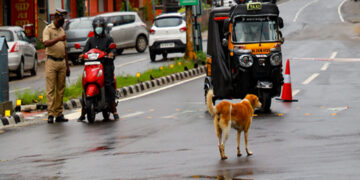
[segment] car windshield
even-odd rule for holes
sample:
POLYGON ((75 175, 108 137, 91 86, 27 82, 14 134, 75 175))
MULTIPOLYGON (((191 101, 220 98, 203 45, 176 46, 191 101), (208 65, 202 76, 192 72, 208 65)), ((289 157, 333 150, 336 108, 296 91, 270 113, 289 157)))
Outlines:
POLYGON ((182 22, 182 18, 180 17, 165 17, 157 19, 155 21, 155 26, 158 27, 170 27, 179 26, 182 22))
POLYGON ((5 30, 0 30, 0 36, 6 37, 5 38, 7 42, 11 42, 14 41, 13 34, 12 35, 11 31, 5 30))
POLYGON ((92 19, 82 19, 80 20, 74 20, 69 22, 66 27, 66 30, 81 29, 91 29, 92 27, 92 19))
POLYGON ((262 18, 250 19, 240 18, 235 21, 233 31, 233 42, 238 43, 242 43, 265 42, 271 42, 276 41, 278 40, 277 31, 277 27, 275 21, 266 19, 267 18, 262 18))

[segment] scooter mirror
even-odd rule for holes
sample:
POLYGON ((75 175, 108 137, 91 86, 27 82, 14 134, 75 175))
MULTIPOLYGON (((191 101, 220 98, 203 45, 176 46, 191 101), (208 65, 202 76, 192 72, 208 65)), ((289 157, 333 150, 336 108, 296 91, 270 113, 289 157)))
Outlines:
POLYGON ((78 43, 75 43, 74 46, 76 49, 80 49, 81 47, 82 46, 78 43))
POLYGON ((228 46, 228 40, 225 38, 223 38, 222 43, 223 46, 226 47, 228 46))
POLYGON ((111 43, 109 47, 111 49, 115 49, 116 48, 116 44, 115 43, 111 43))

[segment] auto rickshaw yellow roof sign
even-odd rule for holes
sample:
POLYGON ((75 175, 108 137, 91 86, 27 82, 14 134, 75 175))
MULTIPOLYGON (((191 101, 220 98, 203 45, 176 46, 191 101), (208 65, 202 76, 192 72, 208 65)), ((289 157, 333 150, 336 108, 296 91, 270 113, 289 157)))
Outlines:
POLYGON ((251 2, 253 3, 248 3, 247 6, 247 10, 261 10, 262 8, 262 3, 260 2, 251 2))

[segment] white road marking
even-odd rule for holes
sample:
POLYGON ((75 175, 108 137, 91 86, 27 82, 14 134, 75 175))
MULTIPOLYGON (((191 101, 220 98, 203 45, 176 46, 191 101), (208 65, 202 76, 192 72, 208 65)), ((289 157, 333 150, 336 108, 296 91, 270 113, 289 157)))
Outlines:
POLYGON ((179 112, 181 113, 176 113, 166 116, 160 117, 163 118, 168 119, 176 117, 178 115, 189 113, 193 113, 197 111, 193 111, 187 110, 188 111, 179 112))
POLYGON ((343 22, 345 22, 342 16, 341 9, 341 8, 346 1, 347 0, 343 0, 339 6, 338 7, 338 12, 341 22, 345 23, 343 22))
POLYGON ((137 60, 125 63, 117 65, 116 64, 116 68, 119 68, 127 65, 132 64, 139 62, 146 61, 147 59, 146 58, 142 58, 142 59, 137 60))
MULTIPOLYGON (((325 63, 322 67, 321 70, 322 71, 323 71, 327 70, 330 64, 330 62, 325 63)), ((334 51, 330 57, 330 60, 334 60, 338 52, 336 51, 334 51)))
POLYGON ((300 14, 305 8, 318 1, 319 0, 316 0, 312 1, 308 3, 300 9, 299 10, 296 14, 294 20, 293 18, 293 22, 296 22, 300 14))
POLYGON ((145 113, 140 111, 139 111, 134 113, 133 113, 121 116, 120 115, 120 119, 129 118, 130 117, 134 117, 145 113))
POLYGON ((330 59, 335 59, 336 55, 337 57, 338 52, 336 51, 334 51, 331 56, 330 59))
POLYGON ((315 61, 325 61, 340 62, 360 62, 360 58, 336 58, 332 59, 328 58, 300 58, 294 57, 296 58, 291 58, 291 60, 300 60, 315 61))
POLYGON ((346 107, 341 107, 329 108, 326 110, 333 111, 339 112, 344 110, 349 109, 349 106, 344 106, 346 107))
POLYGON ((145 96, 151 94, 161 91, 166 89, 171 88, 175 86, 180 85, 186 83, 190 81, 196 80, 196 79, 205 77, 206 75, 204 74, 193 78, 178 82, 171 85, 167 86, 161 88, 146 92, 145 93, 130 97, 118 100, 118 102, 128 101, 129 100, 134 99, 145 96))
POLYGON ((292 96, 295 96, 301 91, 298 89, 294 90, 293 89, 292 96))
POLYGON ((327 62, 321 67, 321 71, 323 71, 327 70, 328 66, 329 68, 330 63, 328 62, 327 62))
POLYGON ((81 112, 76 111, 76 112, 69 114, 65 115, 65 118, 71 120, 73 120, 79 118, 81 114, 81 112))
POLYGON ((301 84, 306 85, 308 84, 318 76, 319 76, 319 73, 315 73, 308 78, 301 84))
POLYGON ((27 89, 30 89, 32 87, 26 87, 24 88, 11 90, 10 89, 9 93, 14 93, 18 91, 21 92, 19 91, 23 91, 27 89))

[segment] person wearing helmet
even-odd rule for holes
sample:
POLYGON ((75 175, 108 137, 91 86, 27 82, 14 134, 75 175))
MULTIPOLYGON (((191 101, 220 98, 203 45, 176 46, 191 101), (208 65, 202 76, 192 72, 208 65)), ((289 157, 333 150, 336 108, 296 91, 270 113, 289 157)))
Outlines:
MULTIPOLYGON (((106 33, 105 33, 107 25, 106 20, 102 17, 96 17, 93 21, 92 25, 94 30, 95 36, 88 39, 84 48, 83 53, 79 55, 79 58, 83 58, 84 53, 85 53, 91 49, 96 48, 108 53, 108 56, 112 59, 115 57, 116 49, 109 49, 110 44, 114 42, 112 38, 106 33)), ((113 114, 115 120, 119 120, 119 117, 117 113, 115 99, 115 90, 113 86, 114 80, 114 69, 115 69, 114 65, 113 60, 107 59, 106 61, 102 62, 104 70, 104 81, 105 87, 106 101, 110 104, 113 114)), ((81 115, 78 120, 80 121, 85 120, 85 110, 83 105, 83 107, 81 115)))

